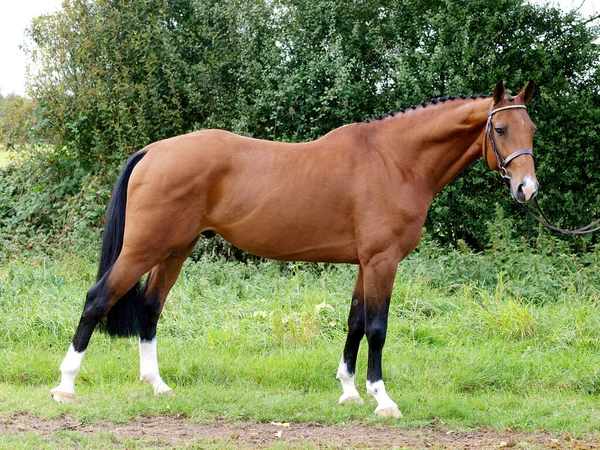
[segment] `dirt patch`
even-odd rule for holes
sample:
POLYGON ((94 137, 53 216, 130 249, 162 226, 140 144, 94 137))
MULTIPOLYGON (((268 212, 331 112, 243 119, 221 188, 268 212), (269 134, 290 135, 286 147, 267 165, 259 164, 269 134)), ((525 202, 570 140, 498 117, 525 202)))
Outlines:
POLYGON ((584 439, 577 439, 567 435, 555 435, 544 432, 522 433, 508 431, 500 432, 482 429, 468 432, 427 428, 398 429, 383 425, 373 426, 358 425, 348 426, 336 426, 311 423, 272 423, 268 424, 224 421, 216 418, 215 422, 208 424, 194 423, 183 417, 171 416, 160 416, 137 419, 123 424, 101 422, 90 424, 82 423, 68 416, 57 419, 42 419, 27 415, 14 415, 9 418, 0 418, 0 434, 17 435, 27 433, 36 433, 43 437, 61 430, 75 431, 88 435, 96 433, 111 433, 119 440, 149 440, 158 441, 165 446, 181 446, 201 440, 232 445, 241 448, 259 448, 283 442, 293 445, 312 445, 318 448, 371 448, 380 449, 397 447, 415 449, 474 449, 481 450, 506 448, 591 450, 600 448, 600 440, 594 436, 584 439))

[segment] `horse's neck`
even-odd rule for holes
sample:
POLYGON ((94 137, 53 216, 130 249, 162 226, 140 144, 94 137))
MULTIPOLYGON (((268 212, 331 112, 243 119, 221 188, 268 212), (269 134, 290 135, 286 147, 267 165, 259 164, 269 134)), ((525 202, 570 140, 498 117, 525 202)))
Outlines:
POLYGON ((388 119, 380 124, 381 142, 387 146, 386 153, 400 167, 409 167, 423 179, 431 190, 432 195, 436 194, 454 178, 481 155, 486 120, 491 99, 477 99, 475 100, 456 100, 436 105, 431 105, 388 119))

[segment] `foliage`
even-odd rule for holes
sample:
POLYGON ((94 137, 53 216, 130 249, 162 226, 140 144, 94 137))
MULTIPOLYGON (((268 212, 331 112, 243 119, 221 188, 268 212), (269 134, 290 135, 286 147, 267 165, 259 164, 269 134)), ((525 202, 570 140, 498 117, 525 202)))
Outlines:
POLYGON ((0 145, 7 149, 14 149, 19 146, 23 147, 32 144, 35 136, 33 130, 36 125, 36 113, 35 102, 13 94, 4 97, 0 95, 0 145))
MULTIPOLYGON (((433 18, 434 28, 431 45, 419 67, 440 66, 432 72, 441 76, 432 83, 443 93, 464 90, 484 90, 498 79, 504 79, 517 92, 529 77, 539 86, 528 112, 540 128, 535 145, 537 174, 541 186, 539 195, 550 216, 565 227, 587 223, 600 214, 600 176, 596 169, 600 164, 597 138, 600 131, 600 47, 592 42, 598 37, 598 28, 588 29, 574 13, 564 15, 552 8, 540 8, 509 1, 483 7, 483 2, 467 2, 468 13, 454 2, 444 2, 439 15, 433 18)), ((466 171, 435 199, 428 221, 430 228, 446 242, 455 242, 458 237, 479 248, 486 235, 481 219, 488 220, 493 216, 492 204, 504 198, 502 205, 513 215, 522 217, 514 223, 521 235, 534 236, 537 226, 509 197, 508 190, 502 186, 497 176, 480 161, 466 171)))
MULTIPOLYGON (((260 138, 299 141, 313 139, 340 125, 371 117, 436 96, 461 93, 487 93, 500 78, 516 92, 531 78, 539 85, 529 112, 539 127, 536 156, 543 205, 561 226, 580 225, 600 213, 599 139, 600 125, 600 61, 599 30, 574 12, 565 14, 550 6, 533 6, 521 0, 399 0, 231 1, 199 0, 66 0, 61 11, 35 19, 30 29, 29 55, 37 70, 31 74, 30 90, 40 122, 36 130, 88 173, 113 172, 130 153, 153 141, 200 128, 217 127, 260 138)), ((461 239, 474 248, 482 248, 487 238, 486 220, 493 218, 495 201, 518 219, 513 222, 520 235, 535 239, 537 226, 513 204, 498 178, 480 160, 435 198, 426 227, 441 242, 455 244, 461 239)), ((107 190, 115 178, 106 177, 99 182, 107 190)))
POLYGON ((174 135, 183 131, 178 111, 181 97, 174 87, 176 73, 171 63, 178 58, 176 49, 171 46, 167 38, 165 2, 155 0, 134 2, 126 1, 66 1, 60 13, 42 16, 34 20, 30 30, 31 39, 35 45, 30 54, 37 72, 30 85, 31 94, 37 99, 44 119, 44 126, 54 138, 55 143, 67 149, 69 157, 90 168, 116 163, 124 156, 154 140, 174 135))
POLYGON ((38 150, 33 157, 0 168, 0 259, 31 249, 59 244, 67 235, 84 242, 92 238, 99 239, 99 232, 103 222, 105 205, 108 201, 110 191, 100 181, 101 177, 87 173, 77 162, 65 157, 59 151, 46 149, 38 150))

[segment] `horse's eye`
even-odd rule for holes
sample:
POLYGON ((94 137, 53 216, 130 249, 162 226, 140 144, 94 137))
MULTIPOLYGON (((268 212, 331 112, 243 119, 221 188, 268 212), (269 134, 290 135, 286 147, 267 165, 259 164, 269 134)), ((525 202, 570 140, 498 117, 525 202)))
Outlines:
POLYGON ((505 132, 506 131, 502 128, 499 127, 495 128, 496 133, 500 136, 504 136, 505 132))

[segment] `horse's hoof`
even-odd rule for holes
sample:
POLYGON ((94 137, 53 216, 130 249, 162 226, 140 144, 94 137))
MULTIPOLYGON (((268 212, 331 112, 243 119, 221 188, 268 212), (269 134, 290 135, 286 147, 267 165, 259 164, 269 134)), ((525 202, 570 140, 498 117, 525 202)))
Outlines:
POLYGON ((165 384, 163 383, 154 390, 154 395, 157 396, 173 395, 174 393, 172 389, 165 384))
POLYGON ((169 396, 174 395, 174 391, 171 389, 166 390, 158 391, 154 393, 155 397, 161 396, 169 396))
POLYGON ((345 396, 347 395, 342 395, 339 399, 339 403, 340 405, 351 404, 360 404, 365 403, 360 395, 353 395, 345 396))
POLYGON ((375 414, 381 417, 392 417, 398 419, 402 418, 402 414, 398 407, 396 406, 389 406, 391 407, 378 408, 375 410, 375 414))
POLYGON ((59 403, 70 403, 74 401, 74 394, 65 392, 57 391, 51 391, 51 398, 55 401, 59 403))

